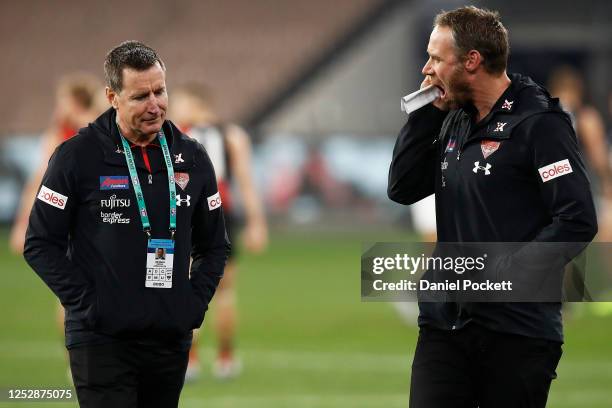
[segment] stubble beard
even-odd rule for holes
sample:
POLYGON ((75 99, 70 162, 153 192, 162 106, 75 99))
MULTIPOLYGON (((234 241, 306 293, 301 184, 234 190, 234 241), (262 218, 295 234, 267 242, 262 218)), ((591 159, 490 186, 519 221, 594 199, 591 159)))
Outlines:
POLYGON ((469 84, 465 78, 461 67, 458 67, 451 75, 448 82, 448 90, 451 97, 448 102, 449 108, 454 109, 463 108, 473 103, 473 93, 469 84))

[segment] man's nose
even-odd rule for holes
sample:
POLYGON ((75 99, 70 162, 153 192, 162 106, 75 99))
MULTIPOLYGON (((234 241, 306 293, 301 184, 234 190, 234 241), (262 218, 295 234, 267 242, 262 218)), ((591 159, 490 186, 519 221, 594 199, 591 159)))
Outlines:
POLYGON ((148 99, 149 104, 148 102, 147 110, 152 113, 155 113, 159 111, 160 110, 159 105, 160 104, 158 98, 154 95, 148 99))
POLYGON ((433 71, 431 63, 431 58, 429 58, 425 64, 422 69, 422 74, 425 75, 432 75, 433 73, 433 71))

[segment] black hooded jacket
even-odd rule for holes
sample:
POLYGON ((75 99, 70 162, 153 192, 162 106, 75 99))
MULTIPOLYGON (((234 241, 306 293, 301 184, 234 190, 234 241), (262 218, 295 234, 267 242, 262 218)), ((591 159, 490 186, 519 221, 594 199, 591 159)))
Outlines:
MULTIPOLYGON (((439 242, 522 242, 529 243, 552 242, 590 242, 597 231, 597 222, 588 179, 570 118, 561 109, 557 99, 551 98, 547 91, 525 76, 514 74, 509 87, 501 96, 487 116, 478 123, 474 123, 474 108, 457 109, 446 113, 428 105, 412 113, 398 136, 389 173, 388 196, 400 204, 411 204, 433 193, 436 197, 437 234, 439 242)), ((561 303, 420 303, 419 324, 445 329, 457 329, 471 321, 497 331, 562 341, 561 303)))
MULTIPOLYGON (((57 296, 66 310, 66 347, 126 339, 190 346, 191 330, 200 326, 223 272, 230 245, 226 235, 222 207, 216 202, 208 203, 218 192, 213 167, 203 147, 183 134, 168 120, 163 127, 174 163, 177 195, 177 227, 175 240, 172 288, 145 288, 147 243, 117 126, 115 109, 109 109, 94 122, 57 148, 50 161, 30 216, 24 254, 28 263, 57 296), (194 260, 190 272, 190 257, 194 260)), ((169 238, 169 193, 167 173, 160 146, 155 141, 145 148, 132 147, 151 225, 153 238, 169 238)))

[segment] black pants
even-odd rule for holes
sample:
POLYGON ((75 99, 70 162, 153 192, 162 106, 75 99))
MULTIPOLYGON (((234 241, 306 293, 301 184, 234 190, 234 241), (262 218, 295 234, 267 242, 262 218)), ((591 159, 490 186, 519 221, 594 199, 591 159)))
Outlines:
POLYGON ((171 350, 156 346, 147 346, 125 341, 107 344, 78 347, 69 350, 70 364, 80 408, 134 408, 139 407, 156 408, 177 407, 181 390, 183 386, 188 357, 188 351, 171 350))
POLYGON ((412 367, 410 401, 410 408, 545 408, 551 382, 556 376, 555 370, 560 359, 562 351, 560 343, 552 341, 490 331, 480 326, 473 324, 460 330, 446 331, 429 328, 421 328, 412 367))

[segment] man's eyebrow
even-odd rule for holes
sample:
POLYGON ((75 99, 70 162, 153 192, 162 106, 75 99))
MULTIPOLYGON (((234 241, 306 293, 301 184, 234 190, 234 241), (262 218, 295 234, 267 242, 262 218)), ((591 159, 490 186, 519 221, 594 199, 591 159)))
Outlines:
POLYGON ((132 94, 132 97, 135 98, 136 98, 148 95, 149 93, 149 91, 148 90, 145 90, 141 91, 137 91, 132 94))

